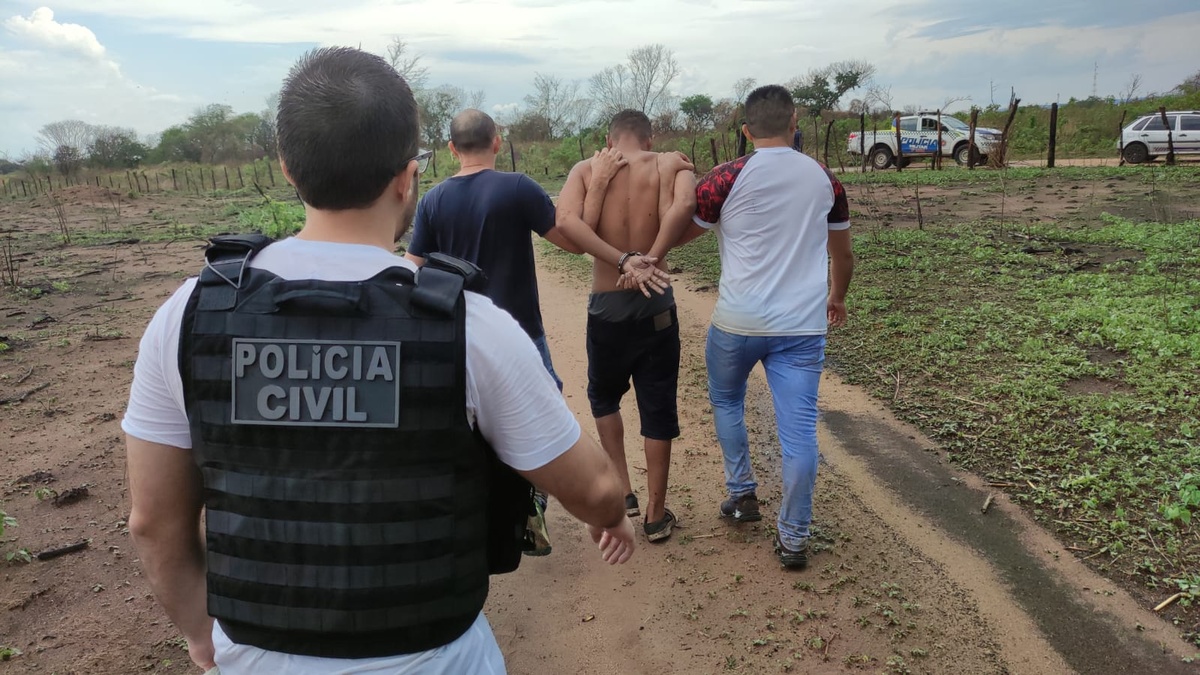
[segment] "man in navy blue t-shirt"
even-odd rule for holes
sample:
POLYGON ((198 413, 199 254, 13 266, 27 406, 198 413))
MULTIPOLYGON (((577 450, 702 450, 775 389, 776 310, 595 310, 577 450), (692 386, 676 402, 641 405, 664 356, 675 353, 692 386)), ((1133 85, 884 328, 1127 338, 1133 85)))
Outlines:
MULTIPOLYGON (((467 109, 452 119, 449 148, 461 165, 458 173, 432 188, 419 202, 406 258, 420 266, 431 253, 439 252, 473 262, 489 277, 485 293, 500 308, 510 313, 535 343, 546 369, 562 391, 562 382, 554 371, 542 323, 531 231, 563 249, 576 254, 582 253, 555 225, 555 208, 545 190, 525 174, 495 171, 495 165, 501 142, 493 118, 478 110, 467 109)), ((545 495, 537 494, 539 513, 531 518, 528 529, 535 543, 534 555, 547 555, 551 550, 544 524, 545 495)))
POLYGON ((495 165, 501 142, 493 119, 482 111, 467 109, 452 119, 450 149, 461 164, 459 172, 431 189, 418 204, 411 244, 405 257, 420 265, 429 254, 439 252, 470 261, 480 267, 490 280, 486 292, 496 305, 510 313, 535 343, 549 372, 562 390, 562 383, 553 369, 542 322, 533 250, 530 232, 534 232, 563 249, 575 253, 581 253, 555 226, 555 208, 545 190, 525 174, 495 171, 495 165))

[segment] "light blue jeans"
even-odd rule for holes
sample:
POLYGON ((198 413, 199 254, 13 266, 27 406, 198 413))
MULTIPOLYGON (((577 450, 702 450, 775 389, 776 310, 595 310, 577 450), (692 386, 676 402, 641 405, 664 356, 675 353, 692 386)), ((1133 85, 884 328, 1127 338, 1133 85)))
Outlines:
POLYGON ((709 394, 718 439, 723 452, 726 483, 729 495, 734 498, 756 491, 757 485, 751 464, 745 418, 745 399, 749 373, 758 362, 763 363, 774 404, 778 434, 782 452, 783 501, 780 506, 777 526, 781 541, 789 549, 802 549, 810 535, 813 495, 818 467, 818 453, 816 428, 818 387, 824 363, 825 335, 775 337, 740 336, 710 326, 706 348, 709 394))
POLYGON ((542 359, 544 366, 555 382, 561 393, 564 387, 563 383, 554 369, 551 358, 546 337, 544 335, 533 340, 534 344, 538 351, 542 359))

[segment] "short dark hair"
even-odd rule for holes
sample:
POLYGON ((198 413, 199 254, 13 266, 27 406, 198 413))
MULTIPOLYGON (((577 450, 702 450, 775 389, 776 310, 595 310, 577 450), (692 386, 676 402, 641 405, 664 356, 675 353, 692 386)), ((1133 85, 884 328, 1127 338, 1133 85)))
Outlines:
POLYGON ((484 151, 490 149, 497 133, 497 128, 493 119, 485 113, 476 109, 467 109, 455 116, 451 122, 450 129, 450 138, 459 152, 471 153, 484 151))
POLYGON ((652 139, 652 128, 649 118, 643 112, 630 109, 626 109, 617 113, 610 122, 608 132, 611 139, 615 139, 626 133, 633 133, 640 141, 646 141, 652 139))
POLYGON ((375 202, 390 182, 405 169, 409 161, 418 153, 419 114, 411 89, 395 69, 378 56, 352 48, 332 47, 308 51, 291 69, 282 88, 276 119, 279 153, 301 199, 316 209, 337 210, 364 208, 375 202))
POLYGON ((779 85, 767 85, 754 90, 748 95, 745 105, 746 122, 751 135, 760 138, 784 137, 788 135, 792 116, 795 112, 795 105, 790 91, 779 85))

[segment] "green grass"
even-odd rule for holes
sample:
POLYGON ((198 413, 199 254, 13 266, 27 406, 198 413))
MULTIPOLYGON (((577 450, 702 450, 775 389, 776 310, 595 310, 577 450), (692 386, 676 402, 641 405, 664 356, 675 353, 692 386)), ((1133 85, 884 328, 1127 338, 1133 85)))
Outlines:
POLYGON ((1111 571, 1129 575, 1151 589, 1193 587, 1199 582, 1200 548, 1190 518, 1200 514, 1200 271, 1200 220, 1168 225, 1107 217, 1092 227, 1039 226, 1017 236, 986 223, 965 224, 948 231, 885 230, 856 238, 857 267, 848 328, 831 333, 830 354, 837 371, 892 403, 898 414, 930 431, 958 463, 1013 486, 1011 494, 1070 541, 1093 552, 1111 571), (1031 242, 1047 249, 1060 245, 1112 261, 1083 266, 1087 256, 1024 252, 1031 242))

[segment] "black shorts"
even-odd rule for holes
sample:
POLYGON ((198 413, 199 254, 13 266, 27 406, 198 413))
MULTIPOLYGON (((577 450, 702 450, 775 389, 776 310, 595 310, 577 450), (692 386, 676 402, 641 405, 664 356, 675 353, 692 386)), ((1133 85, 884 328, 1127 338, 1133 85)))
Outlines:
POLYGON ((616 322, 609 322, 589 313, 586 340, 588 360, 588 395, 594 418, 606 417, 619 411, 621 398, 629 390, 632 379, 640 415, 642 437, 656 440, 672 440, 680 435, 677 404, 678 373, 680 361, 680 341, 676 307, 652 317, 616 322))

